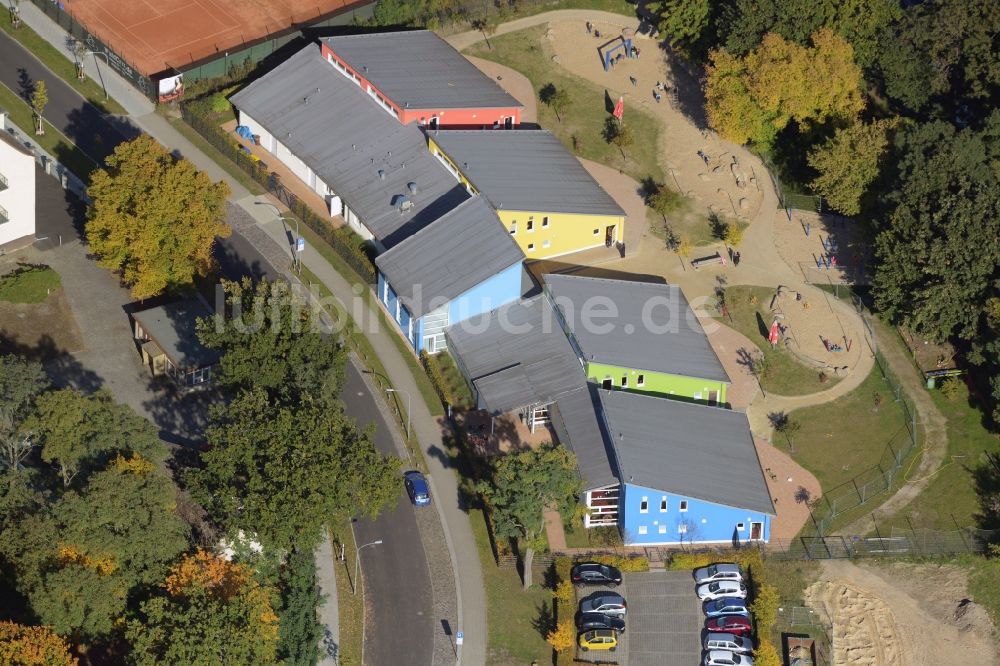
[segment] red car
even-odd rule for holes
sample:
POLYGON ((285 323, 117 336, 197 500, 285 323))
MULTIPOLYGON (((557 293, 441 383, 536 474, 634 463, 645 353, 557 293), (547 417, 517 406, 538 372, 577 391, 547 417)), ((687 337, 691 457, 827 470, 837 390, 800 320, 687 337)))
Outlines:
POLYGON ((748 636, 751 632, 751 625, 748 618, 740 616, 723 616, 706 619, 705 625, 706 631, 713 632, 730 633, 739 636, 748 636))

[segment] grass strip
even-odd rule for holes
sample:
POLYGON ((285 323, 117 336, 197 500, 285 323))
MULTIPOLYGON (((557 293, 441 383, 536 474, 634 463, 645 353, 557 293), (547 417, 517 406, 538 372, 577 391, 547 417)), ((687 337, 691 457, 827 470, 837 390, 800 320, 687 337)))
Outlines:
POLYGON ((339 632, 338 643, 339 650, 338 661, 339 666, 362 666, 362 650, 364 611, 364 597, 354 594, 351 578, 355 569, 356 545, 349 517, 332 519, 328 526, 332 542, 337 591, 339 632), (342 563, 337 556, 341 551, 342 544, 345 559, 342 563))
POLYGON ((210 158, 232 178, 254 195, 266 194, 266 190, 237 165, 230 160, 211 144, 204 139, 201 135, 180 118, 168 117, 167 119, 171 126, 210 158))
MULTIPOLYGON (((84 182, 89 183, 90 174, 97 167, 96 163, 48 121, 44 121, 45 133, 40 136, 31 134, 29 139, 50 154, 84 182)), ((26 133, 31 132, 34 127, 34 115, 29 105, 6 85, 0 84, 0 104, 8 113, 11 122, 26 133)))
POLYGON ((31 53, 56 75, 82 95, 89 102, 102 112, 118 115, 126 115, 127 111, 118 102, 111 98, 105 99, 106 95, 102 86, 91 78, 86 78, 82 81, 78 80, 76 64, 70 59, 68 54, 62 52, 39 35, 22 21, 21 27, 14 29, 9 11, 0 11, 0 28, 31 53))
POLYGON ((48 266, 24 266, 0 277, 0 300, 12 303, 33 304, 41 303, 47 299, 50 293, 61 285, 61 280, 59 274, 48 266))

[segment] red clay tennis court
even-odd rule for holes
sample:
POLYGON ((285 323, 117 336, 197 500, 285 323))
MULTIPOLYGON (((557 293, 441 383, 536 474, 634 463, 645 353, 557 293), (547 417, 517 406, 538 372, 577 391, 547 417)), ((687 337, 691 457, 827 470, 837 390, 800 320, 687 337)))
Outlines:
POLYGON ((173 68, 181 68, 193 62, 228 51, 235 51, 256 40, 298 24, 312 24, 357 2, 350 0, 249 0, 239 3, 220 0, 64 0, 64 9, 88 30, 104 42, 144 75, 148 76, 173 68))

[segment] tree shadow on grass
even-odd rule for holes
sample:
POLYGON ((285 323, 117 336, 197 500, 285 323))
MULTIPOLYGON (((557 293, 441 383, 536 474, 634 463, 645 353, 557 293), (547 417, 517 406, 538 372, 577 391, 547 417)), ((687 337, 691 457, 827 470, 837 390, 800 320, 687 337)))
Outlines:
POLYGON ((537 632, 544 638, 555 629, 556 625, 554 610, 551 603, 543 600, 541 604, 536 607, 537 615, 532 621, 532 625, 537 632))

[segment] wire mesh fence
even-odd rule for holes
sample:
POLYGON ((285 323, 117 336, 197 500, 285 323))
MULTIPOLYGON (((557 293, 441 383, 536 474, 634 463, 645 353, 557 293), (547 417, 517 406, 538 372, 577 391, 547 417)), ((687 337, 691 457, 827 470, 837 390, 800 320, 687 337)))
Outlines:
POLYGON ((790 540, 772 539, 764 550, 765 556, 777 559, 848 559, 864 557, 911 556, 925 556, 963 554, 981 554, 986 552, 989 545, 1000 539, 1000 530, 986 530, 969 527, 948 531, 892 527, 888 533, 864 538, 856 536, 835 535, 821 536, 803 536, 790 540))

